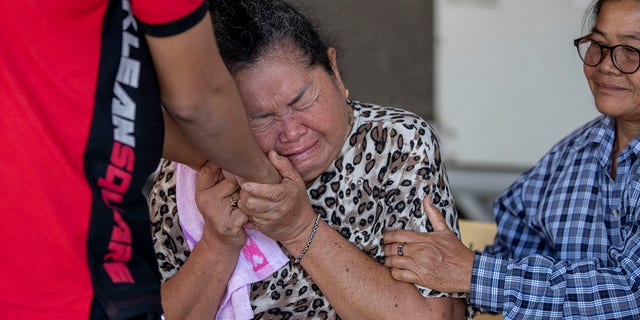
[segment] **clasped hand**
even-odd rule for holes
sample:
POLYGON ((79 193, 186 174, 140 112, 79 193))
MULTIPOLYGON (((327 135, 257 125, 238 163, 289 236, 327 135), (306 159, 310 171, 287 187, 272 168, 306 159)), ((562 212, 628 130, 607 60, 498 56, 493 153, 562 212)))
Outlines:
POLYGON ((307 240, 308 234, 304 231, 314 223, 315 215, 308 198, 306 187, 299 174, 287 159, 279 155, 274 151, 269 151, 268 157, 283 179, 279 184, 264 184, 248 182, 242 184, 240 192, 238 205, 241 210, 247 214, 254 228, 275 240, 285 244, 292 241, 307 240))
POLYGON ((216 248, 216 250, 226 250, 232 252, 237 252, 242 249, 246 242, 246 233, 242 227, 248 222, 248 217, 237 206, 233 205, 234 199, 238 199, 238 192, 239 188, 234 179, 225 179, 222 173, 221 169, 210 163, 206 163, 198 173, 196 187, 196 203, 199 210, 203 216, 204 222, 203 231, 201 241, 210 248, 216 248))
POLYGON ((220 169, 211 164, 207 164, 199 171, 196 192, 196 203, 205 220, 202 240, 206 242, 208 246, 218 248, 222 245, 229 250, 241 250, 246 241, 246 233, 243 228, 254 228, 275 240, 283 243, 299 241, 306 241, 308 235, 305 230, 314 224, 315 215, 308 198, 305 185, 299 174, 287 159, 278 155, 275 151, 270 151, 268 157, 283 178, 280 184, 262 184, 250 182, 241 182, 238 178, 226 172, 222 174, 220 169), (241 188, 236 184, 240 181, 241 188), (231 199, 237 199, 237 208, 235 201, 231 199))

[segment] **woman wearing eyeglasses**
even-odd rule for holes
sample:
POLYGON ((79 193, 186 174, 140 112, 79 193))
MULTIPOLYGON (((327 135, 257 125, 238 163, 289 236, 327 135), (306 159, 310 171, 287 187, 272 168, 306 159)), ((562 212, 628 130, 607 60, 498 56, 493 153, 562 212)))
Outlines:
POLYGON ((425 208, 435 231, 424 234, 401 230, 384 233, 386 265, 392 268, 392 275, 395 279, 421 285, 445 292, 469 292, 472 306, 487 312, 502 313, 506 319, 640 319, 640 71, 640 0, 598 0, 591 5, 591 18, 596 19, 590 33, 574 41, 597 109, 602 115, 588 123, 559 142, 535 166, 525 173, 496 200, 494 210, 498 231, 494 244, 481 253, 468 250, 446 227, 436 209, 425 199, 425 208))

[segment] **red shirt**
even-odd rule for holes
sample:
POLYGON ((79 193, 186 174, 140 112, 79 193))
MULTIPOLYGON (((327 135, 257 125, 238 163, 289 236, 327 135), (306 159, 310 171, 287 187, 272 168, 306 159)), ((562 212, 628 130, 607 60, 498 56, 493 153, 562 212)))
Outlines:
POLYGON ((160 36, 180 33, 201 20, 207 9, 204 0, 136 0, 130 5, 128 1, 83 0, 0 0, 0 44, 0 152, 0 208, 2 212, 0 227, 0 244, 3 260, 0 265, 0 319, 83 319, 104 312, 114 317, 127 317, 145 310, 159 312, 159 282, 151 243, 147 209, 141 190, 146 179, 158 163, 162 147, 163 130, 157 82, 143 33, 160 36))

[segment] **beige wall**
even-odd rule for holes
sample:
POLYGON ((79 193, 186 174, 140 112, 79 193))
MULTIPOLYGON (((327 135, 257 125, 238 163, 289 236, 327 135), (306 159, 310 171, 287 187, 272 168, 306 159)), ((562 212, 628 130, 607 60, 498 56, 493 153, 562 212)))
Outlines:
POLYGON ((433 25, 432 20, 433 2, 429 0, 346 0, 330 1, 308 0, 287 0, 305 11, 324 31, 337 41, 340 56, 338 61, 345 84, 349 89, 353 99, 390 106, 401 107, 415 112, 427 119, 432 119, 433 101, 432 72, 433 68, 433 25))

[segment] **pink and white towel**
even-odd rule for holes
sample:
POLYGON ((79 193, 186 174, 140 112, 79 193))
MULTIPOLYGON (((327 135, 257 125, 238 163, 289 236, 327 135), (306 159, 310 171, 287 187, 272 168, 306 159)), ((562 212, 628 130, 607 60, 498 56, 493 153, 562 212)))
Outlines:
MULTIPOLYGON (((250 287, 252 283, 265 279, 289 261, 275 241, 256 230, 247 229, 247 242, 242 250, 235 268, 228 283, 227 288, 216 317, 217 320, 233 320, 252 319, 254 315, 250 303, 250 287)), ((176 179, 177 183, 176 192, 176 199, 180 223, 188 245, 191 251, 202 235, 204 221, 202 215, 197 208, 195 200, 195 191, 197 172, 182 164, 176 164, 176 179)))

